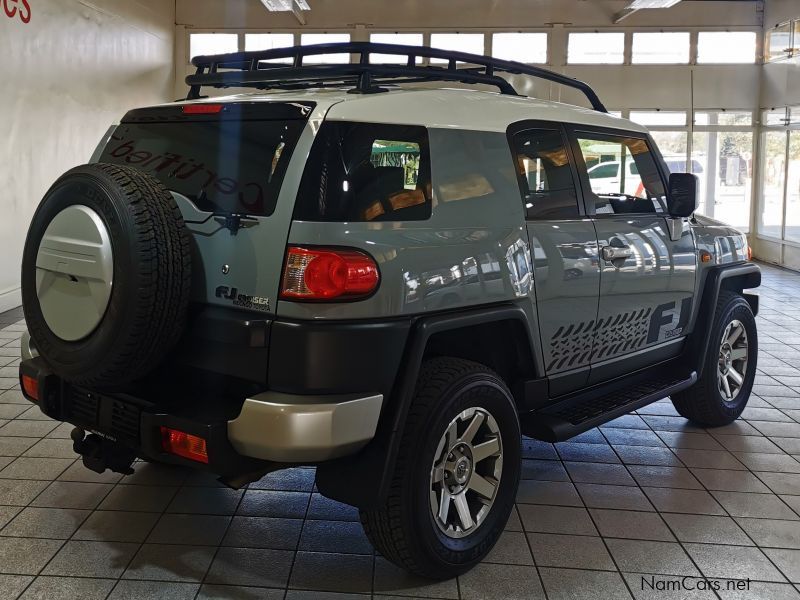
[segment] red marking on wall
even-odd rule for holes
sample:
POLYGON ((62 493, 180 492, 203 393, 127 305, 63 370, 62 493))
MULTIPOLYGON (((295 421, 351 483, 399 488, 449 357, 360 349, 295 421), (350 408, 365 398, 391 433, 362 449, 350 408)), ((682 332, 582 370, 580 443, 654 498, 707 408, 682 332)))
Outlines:
POLYGON ((32 11, 28 0, 0 0, 0 5, 2 8, 0 15, 5 14, 6 17, 10 19, 19 19, 22 23, 26 24, 30 23, 32 11))

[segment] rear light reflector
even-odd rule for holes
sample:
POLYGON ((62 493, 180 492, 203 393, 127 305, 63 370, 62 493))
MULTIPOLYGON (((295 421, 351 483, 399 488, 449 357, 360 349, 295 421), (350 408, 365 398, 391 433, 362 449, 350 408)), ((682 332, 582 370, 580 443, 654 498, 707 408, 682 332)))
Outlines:
POLYGON ((28 375, 22 375, 22 384, 23 390, 26 396, 27 397, 38 402, 40 400, 39 395, 39 384, 38 380, 28 375))
POLYGON ((183 114, 192 115, 220 114, 225 106, 222 104, 190 104, 188 105, 183 105, 182 110, 183 114))
POLYGON ((367 254, 356 250, 325 248, 305 248, 290 246, 287 250, 281 289, 281 298, 292 300, 342 300, 368 296, 377 289, 380 279, 378 267, 374 259, 367 254))
POLYGON ((207 450, 206 440, 200 437, 196 436, 177 430, 161 426, 160 430, 162 439, 162 448, 165 452, 195 461, 205 463, 209 462, 207 450))

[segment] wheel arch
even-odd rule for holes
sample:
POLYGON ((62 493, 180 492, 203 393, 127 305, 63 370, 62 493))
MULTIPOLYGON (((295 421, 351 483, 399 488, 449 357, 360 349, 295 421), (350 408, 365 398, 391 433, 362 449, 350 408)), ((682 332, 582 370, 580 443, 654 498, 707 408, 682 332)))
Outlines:
POLYGON ((376 507, 386 496, 394 467, 406 417, 414 394, 418 373, 425 359, 437 356, 452 356, 481 362, 496 371, 509 387, 519 410, 523 410, 525 381, 537 377, 536 355, 527 314, 519 305, 499 305, 494 307, 444 313, 418 319, 412 327, 391 396, 385 404, 374 439, 356 455, 320 464, 317 469, 317 486, 323 494, 333 499, 361 508, 376 507))

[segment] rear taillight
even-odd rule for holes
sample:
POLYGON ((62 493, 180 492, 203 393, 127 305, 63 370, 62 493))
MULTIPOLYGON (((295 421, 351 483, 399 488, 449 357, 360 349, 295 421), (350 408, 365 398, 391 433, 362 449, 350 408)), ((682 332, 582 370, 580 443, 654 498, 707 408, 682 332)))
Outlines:
POLYGON ((207 464, 209 461, 206 440, 198 436, 192 435, 179 430, 163 427, 160 428, 162 440, 162 450, 168 453, 192 460, 207 464))
POLYGON ((27 375, 22 375, 21 379, 22 383, 22 388, 25 396, 29 399, 37 402, 40 400, 39 395, 39 380, 27 375))
POLYGON ((342 300, 368 296, 377 289, 380 279, 379 271, 375 260, 365 253, 354 250, 323 248, 306 248, 290 246, 287 250, 280 295, 282 299, 295 300, 342 300))
POLYGON ((225 106, 222 104, 204 104, 190 104, 181 106, 183 114, 192 115, 220 114, 225 106))

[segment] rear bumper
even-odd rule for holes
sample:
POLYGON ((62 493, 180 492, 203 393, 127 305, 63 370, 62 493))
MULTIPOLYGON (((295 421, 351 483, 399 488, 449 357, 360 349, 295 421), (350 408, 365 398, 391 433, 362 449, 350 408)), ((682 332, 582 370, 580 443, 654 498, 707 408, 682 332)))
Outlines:
POLYGON ((238 414, 232 414, 230 403, 174 403, 167 405, 125 394, 104 394, 70 385, 49 372, 41 359, 34 357, 20 363, 20 375, 34 378, 38 383, 39 399, 27 398, 39 405, 43 413, 56 420, 69 423, 134 450, 138 455, 164 462, 187 465, 210 471, 224 477, 235 477, 292 464, 311 464, 357 452, 374 437, 383 401, 381 394, 362 394, 306 396, 267 392, 245 399, 238 414), (205 439, 208 455, 207 464, 166 453, 162 447, 162 427, 178 430, 205 439))

